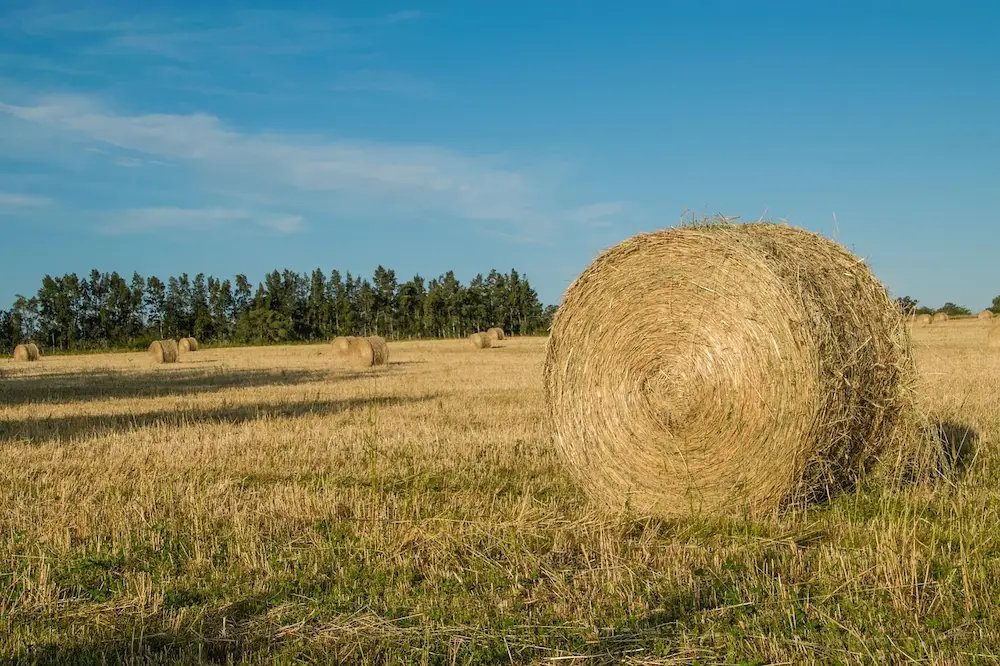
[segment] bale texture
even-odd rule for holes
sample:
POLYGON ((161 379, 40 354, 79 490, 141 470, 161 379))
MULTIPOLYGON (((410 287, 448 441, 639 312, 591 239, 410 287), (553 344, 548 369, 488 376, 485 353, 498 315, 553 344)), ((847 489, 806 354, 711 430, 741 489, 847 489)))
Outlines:
POLYGON ((492 339, 485 333, 473 333, 469 339, 472 346, 477 349, 484 349, 492 347, 492 339))
POLYGON ((148 351, 154 363, 173 363, 177 362, 179 355, 179 348, 176 340, 166 340, 154 341, 150 346, 148 351))
POLYGON ((984 310, 978 314, 978 319, 983 320, 992 320, 994 317, 994 313, 990 310, 986 309, 988 310, 984 310))
POLYGON ((389 354, 389 349, 386 340, 379 336, 370 336, 367 338, 373 349, 373 365, 378 366, 388 364, 389 354))
POLYGON ((934 314, 932 319, 933 323, 937 323, 944 322, 948 321, 950 318, 948 314, 944 312, 939 312, 934 314))
POLYGON ((927 314, 922 314, 914 316, 913 323, 917 326, 926 326, 931 325, 932 321, 931 315, 927 314))
POLYGON ((770 511, 788 501, 823 496, 851 484, 881 461, 894 466, 919 447, 912 387, 915 375, 904 318, 870 270, 841 246, 810 232, 770 223, 693 225, 636 236, 602 253, 569 288, 552 327, 544 370, 545 390, 557 446, 591 497, 607 505, 666 515, 770 511))
POLYGON ((349 347, 349 340, 352 338, 345 336, 336 336, 332 341, 332 345, 336 353, 337 351, 342 353, 347 351, 349 347))
POLYGON ((192 337, 188 337, 186 338, 181 338, 178 343, 179 351, 182 352, 197 352, 199 347, 196 339, 192 337))
POLYGON ((375 364, 375 351, 369 339, 362 337, 347 336, 335 338, 333 344, 335 362, 340 365, 357 368, 368 368, 375 364))
POLYGON ((19 362, 30 362, 39 361, 41 357, 38 347, 33 343, 26 343, 24 344, 20 344, 15 347, 13 355, 13 360, 19 362))
POLYGON ((506 339, 505 333, 503 329, 498 327, 487 329, 486 334, 492 341, 502 341, 506 339))

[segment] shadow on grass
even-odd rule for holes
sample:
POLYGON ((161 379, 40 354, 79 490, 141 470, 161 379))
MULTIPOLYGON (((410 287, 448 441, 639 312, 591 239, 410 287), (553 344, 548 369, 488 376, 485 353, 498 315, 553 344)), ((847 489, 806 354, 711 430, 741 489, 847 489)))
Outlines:
POLYGON ((340 381, 368 376, 363 373, 328 370, 298 370, 278 369, 256 370, 195 369, 179 368, 159 368, 142 372, 125 372, 104 370, 91 372, 67 372, 39 375, 7 377, 0 386, 0 405, 16 405, 42 403, 61 404, 111 398, 149 398, 207 393, 231 389, 295 385, 321 381, 340 381))
POLYGON ((371 408, 387 408, 400 405, 437 399, 438 394, 418 397, 354 397, 336 400, 282 403, 258 403, 210 408, 192 408, 121 414, 64 416, 34 419, 0 420, 0 442, 32 444, 96 437, 116 433, 130 432, 151 427, 175 428, 200 424, 225 424, 236 425, 263 420, 285 419, 359 411, 371 408))
POLYGON ((938 445, 936 460, 936 471, 939 476, 950 480, 954 480, 963 476, 976 457, 980 438, 978 431, 972 426, 943 419, 932 427, 932 436, 938 445))

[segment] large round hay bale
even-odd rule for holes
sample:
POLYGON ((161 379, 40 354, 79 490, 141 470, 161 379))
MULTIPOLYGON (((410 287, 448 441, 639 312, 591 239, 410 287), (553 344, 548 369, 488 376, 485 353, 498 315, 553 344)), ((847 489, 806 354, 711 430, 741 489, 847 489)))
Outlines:
POLYGON ((379 366, 387 364, 389 359, 389 349, 386 340, 379 336, 368 336, 368 340, 372 346, 374 354, 373 357, 373 365, 379 366))
POLYGON ((913 324, 917 326, 926 326, 931 325, 932 321, 931 315, 927 314, 916 315, 913 319, 913 324))
POLYGON ((882 460, 894 465, 918 445, 912 387, 915 375, 903 316, 870 270, 841 246, 811 232, 769 223, 693 225, 636 236, 602 253, 568 289, 551 330, 543 374, 556 445, 590 496, 606 504, 666 515, 772 510, 790 500, 823 496, 850 485, 882 460))
POLYGON ((978 319, 983 320, 992 320, 994 317, 994 313, 989 309, 981 311, 978 315, 978 319))
POLYGON ((469 336, 470 344, 477 349, 484 349, 492 347, 492 339, 485 333, 475 333, 469 336))
POLYGON ((178 347, 180 352, 197 352, 199 347, 196 339, 192 337, 187 337, 185 338, 181 338, 178 342, 178 347))
POLYGON ((368 338, 348 336, 334 338, 333 345, 335 362, 341 365, 358 368, 364 368, 371 367, 375 361, 375 350, 368 338))
POLYGON ((1000 348, 1000 325, 994 325, 990 330, 987 335, 987 346, 994 348, 1000 348))
POLYGON ((947 322, 950 318, 948 314, 944 312, 938 312, 933 315, 932 322, 935 323, 947 322))
POLYGON ((30 362, 39 361, 41 357, 38 347, 33 343, 24 343, 16 346, 13 355, 13 360, 19 362, 30 362))
POLYGON ((505 333, 503 329, 498 327, 487 329, 486 334, 490 339, 492 341, 502 341, 506 339, 505 333))
POLYGON ((148 352, 154 363, 173 363, 177 362, 179 355, 179 348, 176 340, 166 340, 154 341, 149 347, 148 352))

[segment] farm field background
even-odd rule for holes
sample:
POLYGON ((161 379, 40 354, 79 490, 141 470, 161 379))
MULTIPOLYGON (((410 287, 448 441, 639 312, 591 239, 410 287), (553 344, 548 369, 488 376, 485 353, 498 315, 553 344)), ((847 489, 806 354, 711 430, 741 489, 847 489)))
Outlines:
POLYGON ((959 320, 913 330, 923 408, 966 438, 963 454, 937 482, 896 489, 873 487, 760 520, 663 520, 635 514, 608 515, 591 505, 564 467, 551 442, 541 382, 545 338, 509 339, 488 350, 473 350, 467 341, 394 342, 388 366, 364 372, 336 369, 329 345, 204 349, 173 365, 153 366, 144 353, 49 357, 31 365, 0 361, 0 658, 25 663, 541 663, 904 663, 998 663, 1000 651, 1000 455, 1000 350, 985 347, 989 322, 959 320))

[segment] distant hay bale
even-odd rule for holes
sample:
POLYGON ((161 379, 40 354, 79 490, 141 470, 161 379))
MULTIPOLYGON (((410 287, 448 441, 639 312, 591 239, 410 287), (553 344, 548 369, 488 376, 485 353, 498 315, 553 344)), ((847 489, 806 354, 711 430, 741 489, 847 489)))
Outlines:
POLYGON ((379 336, 370 336, 367 338, 373 349, 373 365, 378 366, 387 364, 389 359, 389 349, 386 340, 379 336))
POLYGON ((993 348, 1000 348, 1000 325, 995 325, 990 330, 987 335, 987 346, 993 348))
POLYGON ((336 336, 332 341, 332 345, 336 353, 337 352, 346 352, 349 347, 349 342, 350 338, 346 336, 336 336))
POLYGON ((978 315, 978 319, 983 320, 992 320, 994 317, 994 313, 989 309, 981 311, 978 315))
POLYGON ((492 341, 502 341, 506 339, 505 333, 503 329, 498 327, 487 329, 486 334, 492 341))
POLYGON ((914 316, 913 321, 914 325, 919 326, 926 326, 931 325, 932 319, 931 315, 927 314, 921 314, 914 316))
POLYGON ((896 472, 922 452, 912 387, 915 377, 908 334, 901 313, 868 267, 838 244, 810 232, 772 223, 691 225, 636 236, 602 253, 569 288, 552 326, 544 370, 544 384, 556 445, 590 497, 606 505, 665 515, 770 511, 793 500, 815 498, 847 487, 878 468, 896 472))
POLYGON ((948 314, 944 312, 939 312, 933 315, 932 322, 935 323, 947 322, 950 318, 948 314))
POLYGON ((375 361, 375 351, 371 342, 367 338, 350 336, 339 336, 332 342, 335 362, 341 365, 358 368, 365 368, 373 366, 375 361))
POLYGON ((30 362, 39 361, 41 357, 38 347, 33 343, 26 343, 24 344, 20 344, 15 347, 13 355, 13 360, 17 362, 30 362))
POLYGON ((171 339, 167 340, 154 341, 149 347, 148 352, 154 363, 173 363, 177 362, 179 355, 179 349, 177 341, 171 339))
POLYGON ((178 343, 179 351, 182 352, 197 352, 199 347, 196 339, 192 337, 188 337, 186 338, 181 338, 178 343))
POLYGON ((474 333, 469 338, 471 345, 477 349, 484 349, 492 347, 492 339, 485 333, 474 333))

